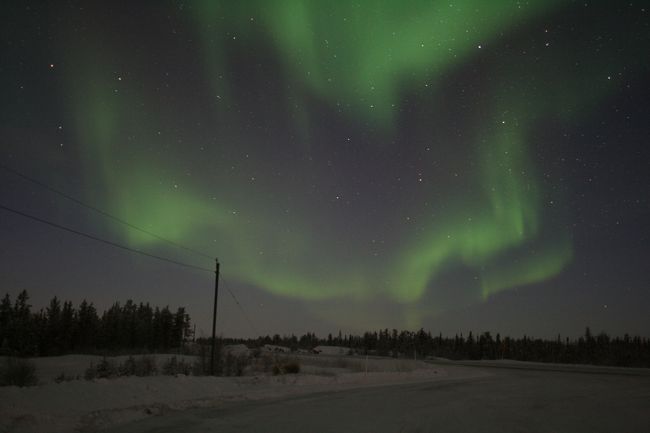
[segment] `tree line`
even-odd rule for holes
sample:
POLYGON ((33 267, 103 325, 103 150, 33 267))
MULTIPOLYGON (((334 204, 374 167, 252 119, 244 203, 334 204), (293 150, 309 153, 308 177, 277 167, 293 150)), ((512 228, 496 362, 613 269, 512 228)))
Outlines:
POLYGON ((339 332, 338 336, 329 335, 325 338, 318 338, 314 333, 308 333, 299 337, 274 335, 245 340, 228 339, 225 343, 244 343, 250 347, 271 344, 289 347, 292 350, 310 350, 319 345, 331 345, 345 347, 355 354, 415 358, 439 357, 455 360, 488 360, 505 359, 552 363, 583 364, 635 367, 650 367, 650 339, 637 336, 632 337, 628 335, 613 338, 603 332, 594 336, 588 326, 584 334, 576 339, 563 338, 559 335, 554 339, 531 338, 525 335, 521 338, 503 337, 499 334, 495 336, 488 332, 477 335, 472 332, 451 337, 435 336, 423 329, 414 332, 405 330, 401 331, 385 329, 373 332, 366 332, 362 335, 343 335, 339 332))
POLYGON ((146 351, 162 351, 179 347, 191 336, 190 317, 182 306, 174 312, 168 307, 153 307, 148 303, 135 303, 128 299, 122 306, 118 301, 100 315, 92 302, 83 301, 75 308, 70 301, 61 302, 57 297, 53 298, 45 309, 32 312, 28 293, 23 290, 13 302, 7 292, 0 302, 0 353, 24 356, 47 356, 71 353, 94 353, 102 351, 116 352, 129 350, 146 351))
MULTIPOLYGON (((135 303, 130 299, 122 305, 118 301, 100 315, 93 304, 84 300, 75 308, 70 301, 62 302, 55 296, 46 308, 32 313, 27 292, 23 290, 13 303, 8 293, 0 302, 0 354, 12 354, 26 356, 44 356, 71 353, 86 353, 132 351, 163 351, 180 347, 192 336, 190 315, 181 306, 174 312, 167 307, 153 307, 148 303, 135 303)), ((270 344, 288 347, 292 350, 311 350, 320 345, 341 346, 356 354, 414 358, 440 357, 455 360, 506 359, 555 363, 572 363, 635 367, 650 367, 650 339, 636 336, 611 337, 603 332, 596 335, 587 327, 583 335, 576 339, 563 338, 559 335, 554 339, 531 338, 525 335, 520 338, 493 336, 490 332, 461 334, 453 337, 434 336, 423 329, 415 331, 385 329, 356 335, 330 334, 324 339, 309 332, 301 336, 266 336, 253 339, 221 338, 219 344, 243 343, 252 348, 270 344)), ((198 343, 209 344, 209 339, 199 339, 198 343)))

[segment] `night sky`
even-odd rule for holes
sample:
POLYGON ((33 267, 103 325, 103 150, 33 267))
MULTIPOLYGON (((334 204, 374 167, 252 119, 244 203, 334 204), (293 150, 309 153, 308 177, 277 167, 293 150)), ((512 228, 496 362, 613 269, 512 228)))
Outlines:
MULTIPOLYGON (((0 157, 3 165, 166 239, 208 255, 204 257, 108 219, 4 169, 0 169, 1 205, 142 251, 212 270, 217 256, 222 270, 218 331, 229 337, 314 332, 320 335, 384 328, 424 329, 450 334, 470 331, 546 337, 581 334, 588 325, 594 332, 650 334, 650 2, 532 1, 203 1, 191 2, 11 2, 3 6, 0 44, 0 157), (227 291, 236 295, 249 321, 227 291)), ((37 309, 55 295, 77 303, 86 297, 102 310, 116 300, 148 301, 156 305, 186 306, 201 333, 209 333, 214 275, 131 253, 0 210, 0 293, 28 290, 37 309)))

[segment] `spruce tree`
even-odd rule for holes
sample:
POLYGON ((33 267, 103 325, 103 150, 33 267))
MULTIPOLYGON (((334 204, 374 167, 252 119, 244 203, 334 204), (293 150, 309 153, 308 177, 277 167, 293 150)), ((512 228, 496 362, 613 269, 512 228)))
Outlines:
POLYGON ((4 354, 10 352, 10 338, 13 332, 13 311, 10 296, 7 292, 0 303, 0 354, 4 354))
POLYGON ((14 305, 13 316, 14 322, 13 331, 13 338, 11 338, 10 345, 15 351, 22 355, 34 355, 38 351, 36 338, 31 319, 31 306, 28 302, 30 297, 25 289, 19 293, 14 305))
POLYGON ((59 350, 63 353, 70 353, 74 348, 74 336, 76 324, 76 313, 70 301, 65 301, 61 312, 60 333, 60 343, 59 350))
POLYGON ((76 347, 86 351, 97 348, 98 343, 99 319, 97 312, 93 304, 88 302, 84 299, 79 306, 77 319, 77 323, 75 335, 75 345, 76 347))
POLYGON ((61 325, 61 304, 56 295, 50 302, 50 303, 46 310, 46 326, 44 350, 45 351, 44 355, 56 355, 60 353, 62 340, 61 325))

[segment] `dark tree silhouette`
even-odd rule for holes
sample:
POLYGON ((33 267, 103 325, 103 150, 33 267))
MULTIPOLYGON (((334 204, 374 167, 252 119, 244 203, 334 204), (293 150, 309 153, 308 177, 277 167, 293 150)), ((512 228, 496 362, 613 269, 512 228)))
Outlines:
MULTIPOLYGON (((32 314, 27 292, 22 290, 12 305, 10 295, 6 294, 0 302, 0 354, 35 355, 51 355, 77 352, 164 351, 181 347, 191 336, 190 317, 182 306, 173 313, 168 306, 161 308, 128 300, 123 305, 117 302, 99 316, 93 304, 83 300, 76 309, 70 301, 61 302, 57 297, 53 298, 46 309, 32 314)), ((252 347, 273 344, 285 346, 292 350, 313 348, 319 345, 334 344, 348 348, 352 353, 411 358, 441 357, 451 359, 512 359, 526 361, 570 363, 639 367, 650 367, 650 340, 639 336, 611 337, 602 331, 595 336, 587 326, 584 335, 575 340, 558 336, 552 340, 534 339, 524 335, 521 339, 497 334, 495 339, 490 332, 476 334, 470 331, 466 339, 462 334, 453 337, 433 336, 422 328, 415 332, 383 329, 378 331, 369 331, 359 336, 338 333, 336 338, 330 334, 322 339, 309 332, 301 336, 282 336, 278 334, 246 340, 224 338, 222 344, 244 343, 252 347)))
POLYGON ((41 356, 56 355, 75 352, 117 352, 126 350, 153 351, 179 348, 190 335, 190 317, 182 306, 173 314, 168 307, 154 311, 148 303, 136 305, 132 300, 127 300, 123 306, 117 301, 99 317, 96 309, 93 304, 83 300, 76 309, 70 301, 62 302, 55 296, 45 309, 32 314, 27 292, 22 290, 12 307, 10 295, 6 294, 0 302, 0 354, 35 355, 41 356))

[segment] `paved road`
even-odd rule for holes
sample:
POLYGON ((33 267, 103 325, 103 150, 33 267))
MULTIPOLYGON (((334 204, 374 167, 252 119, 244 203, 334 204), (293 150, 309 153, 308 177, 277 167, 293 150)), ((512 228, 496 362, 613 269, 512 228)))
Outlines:
POLYGON ((490 375, 479 378, 379 387, 314 394, 307 396, 267 401, 228 403, 217 408, 189 410, 143 420, 108 431, 116 433, 163 432, 191 433, 196 432, 273 432, 292 433, 360 432, 369 433, 394 432, 463 432, 515 432, 620 433, 633 432, 650 433, 650 376, 641 376, 544 371, 499 368, 489 370, 490 375))

